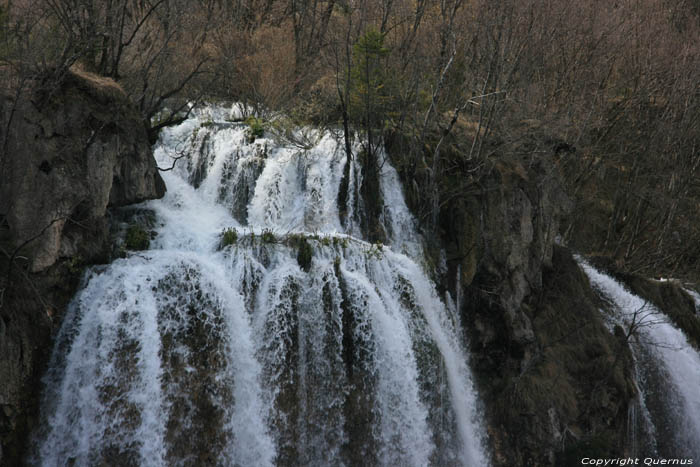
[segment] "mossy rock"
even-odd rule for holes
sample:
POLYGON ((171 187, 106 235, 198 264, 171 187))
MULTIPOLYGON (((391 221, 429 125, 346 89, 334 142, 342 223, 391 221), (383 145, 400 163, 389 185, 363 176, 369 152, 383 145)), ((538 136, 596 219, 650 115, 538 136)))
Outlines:
POLYGON ((135 225, 131 225, 127 230, 125 240, 125 247, 129 250, 136 250, 134 251, 147 250, 150 246, 150 236, 148 232, 140 227, 135 225))

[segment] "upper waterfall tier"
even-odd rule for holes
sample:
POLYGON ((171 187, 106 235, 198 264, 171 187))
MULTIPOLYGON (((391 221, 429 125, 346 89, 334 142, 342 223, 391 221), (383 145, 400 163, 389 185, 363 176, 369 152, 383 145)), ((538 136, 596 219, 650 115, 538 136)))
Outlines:
POLYGON ((186 160, 177 162, 174 169, 180 177, 197 189, 208 202, 222 204, 240 224, 253 230, 270 229, 278 234, 297 232, 347 234, 361 239, 366 237, 361 224, 365 213, 365 204, 369 201, 380 204, 380 221, 386 234, 386 241, 395 251, 408 254, 415 258, 421 258, 420 239, 416 232, 415 222, 404 201, 397 173, 382 151, 378 152, 381 188, 375 199, 366 200, 359 194, 363 175, 360 161, 361 145, 357 142, 353 148, 354 156, 347 171, 347 193, 340 202, 339 196, 347 158, 340 136, 308 129, 297 129, 298 139, 306 141, 309 146, 302 148, 289 144, 281 144, 272 137, 251 138, 248 125, 213 119, 222 117, 221 109, 206 108, 178 127, 164 131, 155 154, 161 167, 169 167, 179 155, 187 154, 186 160))

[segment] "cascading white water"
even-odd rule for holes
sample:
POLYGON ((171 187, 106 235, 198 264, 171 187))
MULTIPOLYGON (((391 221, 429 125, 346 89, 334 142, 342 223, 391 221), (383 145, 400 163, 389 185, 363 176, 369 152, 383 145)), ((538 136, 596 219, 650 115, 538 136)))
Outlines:
POLYGON ((210 108, 196 114, 178 127, 164 131, 155 153, 161 167, 171 166, 173 156, 186 155, 164 177, 169 190, 164 199, 143 204, 156 213, 157 235, 150 251, 135 253, 89 272, 66 317, 45 382, 43 431, 37 434, 38 453, 33 463, 46 466, 107 464, 132 465, 486 465, 489 461, 474 388, 463 347, 458 314, 441 300, 417 261, 423 259, 420 238, 403 200, 396 171, 385 161, 381 172, 382 218, 389 245, 366 243, 361 234, 362 203, 358 201, 359 166, 352 160, 344 220, 338 211, 338 193, 346 161, 343 149, 330 135, 318 135, 318 143, 304 151, 261 138, 249 143, 245 125, 227 123, 222 108, 210 108), (220 242, 222 229, 235 228, 238 241, 222 248, 220 242), (311 258, 305 265, 301 251, 310 246, 311 258))
POLYGON ((700 293, 697 292, 693 290, 689 289, 685 288, 687 289, 684 289, 693 299, 695 303, 696 310, 696 314, 700 314, 700 293))
POLYGON ((650 430, 661 438, 672 441, 666 446, 658 446, 661 454, 678 457, 700 457, 700 361, 700 354, 689 343, 684 333, 679 329, 659 310, 641 298, 631 293, 615 279, 597 270, 579 257, 579 263, 591 282, 613 305, 614 320, 626 329, 632 326, 637 330, 630 343, 639 371, 638 379, 641 392, 643 413, 653 425, 650 430), (648 416, 647 405, 652 413, 648 416))

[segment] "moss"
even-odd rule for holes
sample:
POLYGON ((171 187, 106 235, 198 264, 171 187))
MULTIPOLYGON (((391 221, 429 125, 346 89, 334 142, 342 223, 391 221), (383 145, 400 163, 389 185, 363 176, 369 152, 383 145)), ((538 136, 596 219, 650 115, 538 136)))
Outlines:
POLYGON ((142 228, 135 225, 131 225, 127 230, 125 240, 125 247, 129 250, 145 250, 149 248, 150 244, 150 238, 149 233, 142 228))
POLYGON ((305 238, 302 238, 299 242, 297 257, 297 262, 302 269, 307 272, 310 270, 313 255, 313 251, 311 246, 305 238))
POLYGON ((220 244, 220 249, 225 247, 236 243, 238 239, 238 235, 236 230, 232 228, 227 228, 222 232, 220 244))
POLYGON ((69 273, 73 275, 77 275, 81 273, 85 263, 84 259, 79 255, 75 255, 70 258, 70 260, 66 263, 69 273))

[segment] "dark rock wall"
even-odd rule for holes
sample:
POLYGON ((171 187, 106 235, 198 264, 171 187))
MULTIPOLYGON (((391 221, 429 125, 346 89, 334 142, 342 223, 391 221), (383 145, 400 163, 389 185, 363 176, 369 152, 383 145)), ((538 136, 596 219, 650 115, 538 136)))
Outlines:
POLYGON ((60 323, 60 318, 76 288, 84 265, 109 260, 110 245, 108 224, 109 208, 162 197, 166 189, 156 166, 143 122, 122 91, 113 81, 75 70, 68 73, 58 86, 48 90, 38 82, 30 84, 17 101, 12 92, 0 96, 0 117, 3 133, 10 119, 9 131, 1 136, 6 145, 2 155, 0 178, 0 288, 3 296, 0 305, 0 465, 19 465, 28 433, 36 417, 37 401, 41 374, 49 357, 52 333, 60 323))
POLYGON ((627 406, 634 394, 630 356, 626 347, 604 327, 600 315, 600 303, 568 250, 555 246, 561 218, 570 210, 570 202, 563 189, 558 169, 549 157, 543 156, 534 161, 505 158, 498 160, 481 182, 481 189, 452 211, 446 230, 448 258, 454 258, 450 270, 460 270, 464 297, 463 319, 469 332, 473 365, 485 405, 485 412, 496 465, 555 465, 576 446, 604 436, 618 452, 623 449, 627 406))
POLYGON ((581 460, 571 454, 583 446, 594 446, 584 454, 618 456, 626 452, 626 425, 628 405, 635 395, 631 357, 625 341, 614 336, 604 325, 599 311, 603 306, 569 251, 555 246, 550 265, 542 270, 542 287, 526 297, 520 307, 520 312, 527 316, 533 339, 524 345, 510 330, 502 306, 483 293, 478 277, 467 289, 465 300, 465 319, 475 323, 471 333, 473 365, 485 403, 489 433, 495 456, 495 466, 574 465, 581 460))
MULTIPOLYGON (((631 357, 625 344, 604 326, 599 309, 603 306, 568 250, 556 245, 561 221, 571 208, 554 155, 543 154, 537 158, 493 157, 475 178, 472 173, 445 175, 447 185, 471 176, 474 184, 444 206, 439 216, 439 232, 447 258, 447 273, 438 279, 438 286, 453 292, 458 285, 462 290, 462 315, 471 353, 472 365, 483 402, 487 428, 495 466, 534 466, 567 465, 584 446, 588 455, 609 453, 618 456, 625 451, 627 406, 635 396, 631 357)), ((418 211, 421 199, 409 191, 406 199, 418 211)), ((411 176, 400 172, 407 186, 411 186, 411 176)))

